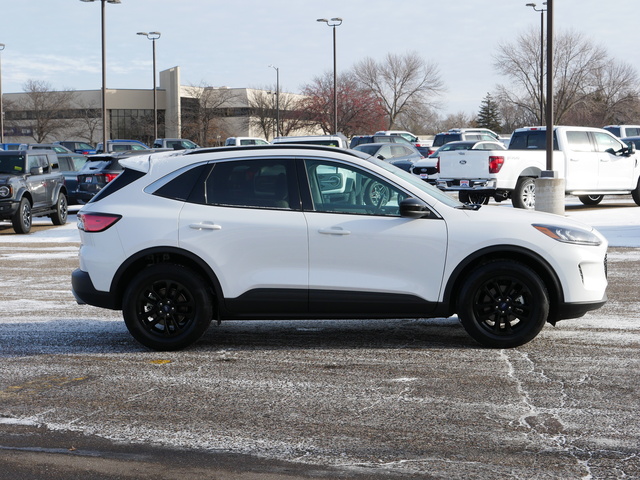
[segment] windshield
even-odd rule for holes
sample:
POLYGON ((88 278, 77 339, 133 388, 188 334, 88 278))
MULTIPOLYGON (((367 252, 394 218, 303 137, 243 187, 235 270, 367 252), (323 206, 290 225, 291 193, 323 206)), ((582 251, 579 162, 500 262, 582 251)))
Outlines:
POLYGON ((453 198, 440 190, 421 179, 418 176, 405 171, 387 162, 378 159, 374 157, 369 157, 368 160, 410 183, 414 186, 418 188, 423 192, 441 202, 453 208, 461 207, 463 204, 453 198))

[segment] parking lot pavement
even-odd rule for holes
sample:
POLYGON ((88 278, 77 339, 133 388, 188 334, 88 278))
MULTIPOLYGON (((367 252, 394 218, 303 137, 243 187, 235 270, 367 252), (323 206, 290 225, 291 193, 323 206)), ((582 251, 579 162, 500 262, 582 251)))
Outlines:
POLYGON ((0 243, 3 273, 0 283, 0 363, 0 478, 174 478, 188 474, 195 478, 286 479, 297 478, 640 478, 639 370, 640 252, 639 248, 610 248, 608 304, 580 319, 559 322, 557 327, 546 326, 533 342, 514 350, 481 349, 468 338, 456 318, 428 320, 229 322, 211 327, 203 339, 187 351, 166 353, 147 351, 131 339, 118 313, 76 305, 69 290, 69 275, 77 264, 77 243, 43 242, 32 244, 0 243))

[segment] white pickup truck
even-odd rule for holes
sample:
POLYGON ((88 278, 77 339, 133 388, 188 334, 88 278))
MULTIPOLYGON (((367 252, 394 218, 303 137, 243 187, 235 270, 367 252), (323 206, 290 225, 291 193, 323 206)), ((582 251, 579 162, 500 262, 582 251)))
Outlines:
MULTIPOLYGON (((528 127, 514 130, 508 150, 500 151, 465 150, 444 152, 439 156, 438 188, 445 191, 458 191, 460 200, 469 203, 487 203, 492 196, 497 202, 510 199, 516 208, 533 209, 535 205, 535 179, 546 169, 546 127, 528 127)), ((640 170, 639 157, 633 144, 629 146, 604 129, 585 127, 559 126, 554 128, 554 149, 552 170, 565 180, 565 194, 578 196, 582 203, 589 205, 599 204, 604 195, 631 194, 636 204, 640 205, 640 170)))

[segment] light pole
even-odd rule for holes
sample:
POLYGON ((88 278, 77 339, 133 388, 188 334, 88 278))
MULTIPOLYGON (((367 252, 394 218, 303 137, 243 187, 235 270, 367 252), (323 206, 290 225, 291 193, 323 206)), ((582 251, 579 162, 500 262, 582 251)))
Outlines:
POLYGON ((337 97, 337 79, 336 56, 336 27, 341 25, 343 21, 342 18, 336 17, 329 20, 322 18, 316 20, 319 22, 325 22, 328 26, 333 28, 333 119, 334 133, 337 134, 338 132, 338 123, 337 104, 338 106, 337 97))
POLYGON ((279 95, 279 68, 274 66, 275 65, 270 65, 268 66, 276 70, 276 81, 277 79, 276 88, 276 137, 280 137, 280 118, 279 95))
MULTIPOLYGON (((102 65, 102 115, 103 151, 107 153, 107 119, 106 96, 106 48, 105 25, 105 7, 106 3, 116 4, 120 4, 122 0, 100 0, 102 5, 101 8, 101 19, 102 65)), ((84 2, 93 2, 97 0, 80 0, 84 2)))
MULTIPOLYGON (((540 94, 539 92, 540 100, 539 98, 540 108, 540 125, 542 125, 545 119, 544 112, 544 80, 543 82, 544 74, 544 13, 548 10, 543 8, 538 9, 536 3, 527 3, 525 6, 532 7, 535 12, 540 12, 540 79, 539 86, 540 94)), ((547 4, 547 2, 543 2, 543 6, 547 4)))
POLYGON ((141 35, 145 36, 152 41, 153 63, 153 99, 154 121, 154 142, 158 137, 158 125, 157 102, 156 73, 156 40, 160 38, 161 34, 160 32, 138 32, 137 35, 141 35))
POLYGON ((1 58, 1 53, 5 48, 5 44, 0 43, 0 143, 4 143, 4 115, 2 95, 2 79, 1 58))

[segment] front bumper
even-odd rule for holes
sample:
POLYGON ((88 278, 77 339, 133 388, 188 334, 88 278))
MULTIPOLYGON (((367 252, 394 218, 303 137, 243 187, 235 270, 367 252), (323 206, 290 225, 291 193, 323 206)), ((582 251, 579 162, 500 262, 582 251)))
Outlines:
POLYGON ((0 218, 5 219, 9 219, 19 210, 20 202, 12 199, 6 200, 0 201, 0 218))

